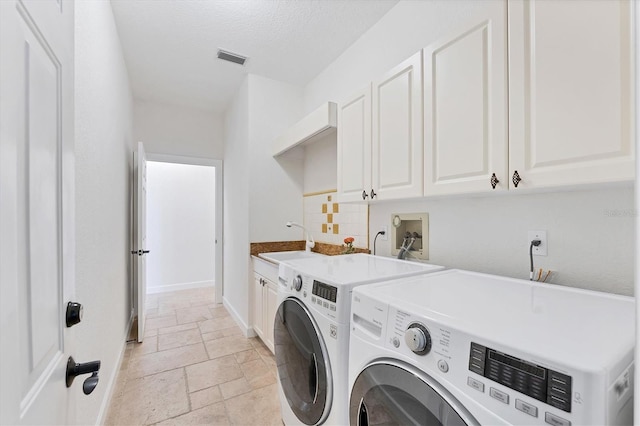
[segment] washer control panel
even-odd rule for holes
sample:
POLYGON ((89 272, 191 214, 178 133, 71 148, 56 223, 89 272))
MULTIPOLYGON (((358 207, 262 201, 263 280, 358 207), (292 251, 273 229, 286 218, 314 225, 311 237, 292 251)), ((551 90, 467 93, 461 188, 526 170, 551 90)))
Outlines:
POLYGON ((301 275, 296 275, 293 280, 292 286, 296 291, 300 291, 302 287, 303 281, 301 275))
POLYGON ((406 331, 404 336, 405 342, 411 351, 419 355, 426 355, 431 349, 431 337, 429 332, 425 326, 419 322, 415 322, 410 324, 406 331))
POLYGON ((513 356, 484 346, 472 341, 470 346, 469 363, 469 370, 514 390, 566 412, 570 413, 572 408, 572 380, 571 376, 537 365, 513 356))

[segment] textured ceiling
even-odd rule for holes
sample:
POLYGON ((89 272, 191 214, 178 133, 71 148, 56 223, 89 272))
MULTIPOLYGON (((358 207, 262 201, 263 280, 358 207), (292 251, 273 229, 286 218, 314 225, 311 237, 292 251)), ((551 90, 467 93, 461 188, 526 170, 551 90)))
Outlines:
POLYGON ((297 85, 305 85, 335 59, 396 4, 396 0, 122 0, 111 0, 112 5, 135 97, 144 100, 191 106, 217 111, 223 111, 248 72, 297 85), (217 59, 216 54, 219 48, 249 57, 244 67, 217 59))

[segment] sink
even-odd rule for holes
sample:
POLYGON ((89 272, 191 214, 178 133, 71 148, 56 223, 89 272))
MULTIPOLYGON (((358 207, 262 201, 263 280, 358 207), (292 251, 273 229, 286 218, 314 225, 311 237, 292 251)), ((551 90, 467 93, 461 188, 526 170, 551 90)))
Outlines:
POLYGON ((258 256, 273 263, 278 264, 283 261, 301 259, 322 256, 326 256, 319 253, 303 251, 282 251, 280 252, 276 252, 260 253, 258 256))

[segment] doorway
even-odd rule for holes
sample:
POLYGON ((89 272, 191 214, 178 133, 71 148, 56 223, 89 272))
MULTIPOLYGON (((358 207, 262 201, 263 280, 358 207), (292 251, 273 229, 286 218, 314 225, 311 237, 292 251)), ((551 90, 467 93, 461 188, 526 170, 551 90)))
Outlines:
POLYGON ((223 291, 222 270, 222 161, 216 160, 147 153, 148 167, 147 232, 150 253, 147 263, 147 293, 157 293, 192 288, 213 286, 215 294, 216 303, 221 303, 223 291))

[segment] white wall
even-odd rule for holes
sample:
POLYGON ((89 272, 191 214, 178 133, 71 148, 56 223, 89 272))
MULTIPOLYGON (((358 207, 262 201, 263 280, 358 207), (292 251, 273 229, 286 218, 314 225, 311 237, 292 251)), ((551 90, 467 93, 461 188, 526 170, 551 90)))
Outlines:
POLYGON ((207 110, 136 100, 134 100, 134 135, 135 141, 142 141, 147 152, 158 154, 168 154, 204 158, 221 159, 224 154, 224 125, 222 115, 207 110))
MULTIPOLYGON (((429 262, 453 268, 459 268, 525 279, 529 279, 528 230, 547 230, 548 256, 534 256, 535 267, 553 270, 552 281, 566 285, 629 295, 633 295, 633 278, 635 258, 634 249, 633 215, 628 214, 633 208, 633 188, 611 188, 606 190, 581 190, 543 194, 466 197, 391 203, 370 206, 370 234, 373 238, 383 224, 391 228, 391 213, 427 212, 429 216, 429 262)), ((390 241, 382 241, 378 237, 377 254, 390 256, 390 241)))
POLYGON ((77 300, 84 305, 84 318, 75 328, 77 339, 74 357, 79 362, 101 360, 100 383, 90 397, 82 395, 81 383, 73 386, 78 395, 77 424, 97 424, 105 414, 110 387, 113 383, 127 334, 131 310, 129 279, 130 188, 132 140, 132 97, 126 68, 109 1, 82 1, 75 4, 75 59, 75 85, 76 221, 76 284, 77 300))
POLYGON ((249 197, 250 203, 250 242, 256 242, 293 240, 301 238, 301 232, 284 226, 288 220, 302 222, 303 159, 294 154, 273 159, 273 141, 300 118, 302 103, 302 89, 291 85, 255 75, 249 75, 249 171, 250 177, 249 197))
POLYGON ((147 247, 150 251, 147 257, 147 293, 154 293, 214 285, 215 249, 215 167, 147 161, 147 247))
POLYGON ((337 189, 337 133, 332 134, 304 147, 305 154, 304 159, 304 193, 309 193, 337 189))
MULTIPOLYGON (((370 206, 370 235, 372 240, 382 225, 390 226, 390 213, 395 212, 428 212, 430 216, 430 261, 448 266, 465 268, 509 276, 528 277, 526 234, 528 230, 547 229, 549 241, 549 257, 535 259, 539 266, 555 270, 554 282, 574 286, 632 295, 635 256, 632 238, 634 231, 633 219, 607 216, 605 212, 632 208, 633 190, 614 187, 569 192, 525 195, 507 194, 500 197, 468 197, 429 199, 415 201, 378 203, 370 206)), ((401 1, 375 25, 305 87, 305 111, 310 112, 326 101, 340 101, 409 56, 451 31, 452 27, 460 25, 485 2, 433 0, 423 2, 401 1)), ((318 168, 335 167, 332 160, 309 159, 318 168)), ((389 254, 389 245, 378 238, 378 254, 389 254)))
POLYGON ((248 131, 249 109, 248 79, 245 79, 225 115, 224 192, 224 205, 223 276, 224 287, 223 292, 223 301, 241 327, 247 330, 249 326, 248 316, 249 296, 247 285, 249 266, 249 202, 248 131))
MULTIPOLYGON (((636 30, 635 33, 635 76, 636 80, 635 91, 636 132, 635 136, 636 144, 636 168, 640 163, 640 130, 638 126, 640 123, 640 83, 640 43, 640 8, 636 7, 634 21, 636 30)), ((640 174, 636 170, 635 191, 635 209, 634 213, 636 230, 635 235, 635 250, 636 255, 635 262, 635 295, 640 294, 640 193, 640 174)), ((634 397, 634 424, 640 423, 640 397, 634 397)), ((640 395, 640 369, 636 368, 634 376, 634 391, 635 395, 640 395)), ((640 316, 640 304, 636 303, 636 342, 640 341, 640 327, 638 323, 640 316)), ((634 361, 636 366, 640 364, 640 346, 636 344, 634 361)))
POLYGON ((401 1, 394 7, 342 54, 305 87, 304 98, 304 110, 309 113, 326 101, 340 101, 432 42, 450 33, 455 26, 461 25, 488 2, 503 0, 459 1, 442 0, 414 1, 401 1))
POLYGON ((283 241, 302 238, 299 230, 292 231, 284 225, 289 220, 302 222, 302 204, 303 158, 295 153, 273 159, 272 154, 272 141, 299 118, 302 102, 302 89, 269 79, 249 74, 243 83, 225 115, 224 222, 224 303, 246 333, 250 334, 252 298, 249 290, 251 281, 250 242, 283 241))

